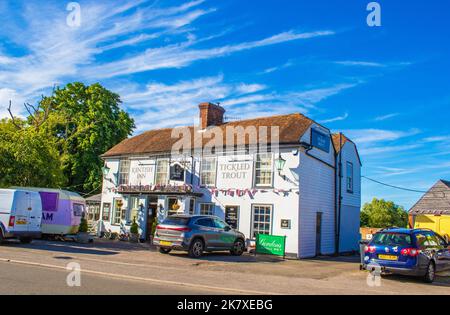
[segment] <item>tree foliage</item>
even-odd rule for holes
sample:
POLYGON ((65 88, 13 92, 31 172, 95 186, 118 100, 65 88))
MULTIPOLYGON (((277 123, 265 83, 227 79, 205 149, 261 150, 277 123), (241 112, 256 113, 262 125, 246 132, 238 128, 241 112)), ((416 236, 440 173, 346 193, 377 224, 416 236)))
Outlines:
POLYGON ((63 174, 59 157, 59 153, 56 149, 53 139, 37 132, 32 128, 26 128, 26 122, 16 119, 16 124, 20 124, 25 128, 19 129, 9 120, 4 119, 0 121, 0 187, 19 186, 57 187, 65 184, 65 180, 63 174))
POLYGON ((86 193, 93 193, 99 190, 101 183, 101 168, 103 164, 100 155, 130 135, 134 127, 134 121, 127 113, 120 109, 121 100, 119 96, 98 84, 87 86, 82 83, 76 82, 55 90, 51 96, 43 97, 36 108, 28 105, 27 110, 29 115, 25 120, 13 119, 1 121, 0 150, 0 185, 7 186, 15 185, 20 186, 24 185, 54 187, 73 187, 78 191, 86 193), (33 114, 29 109, 36 109, 33 114))
POLYGON ((408 223, 408 214, 402 206, 397 205, 391 201, 385 201, 384 199, 380 199, 374 198, 371 203, 366 203, 363 207, 360 218, 361 220, 361 226, 366 227, 380 228, 395 227, 406 227, 408 223))

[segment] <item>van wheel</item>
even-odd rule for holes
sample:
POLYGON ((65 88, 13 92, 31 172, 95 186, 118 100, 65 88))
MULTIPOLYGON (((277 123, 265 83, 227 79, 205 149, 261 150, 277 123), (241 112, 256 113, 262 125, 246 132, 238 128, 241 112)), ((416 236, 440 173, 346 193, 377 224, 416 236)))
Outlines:
POLYGON ((22 237, 24 238, 20 238, 20 242, 23 244, 30 244, 32 242, 32 238, 26 237, 22 237))
POLYGON ((191 244, 190 248, 189 249, 189 256, 192 258, 200 258, 203 254, 204 248, 204 244, 202 240, 200 239, 195 239, 191 244))
POLYGON ((160 247, 159 250, 160 253, 164 254, 168 254, 170 253, 172 249, 168 248, 166 248, 160 247))
POLYGON ((0 228, 0 245, 3 243, 4 239, 2 230, 0 228))
POLYGON ((231 250, 230 251, 231 255, 236 256, 240 256, 243 254, 245 247, 244 242, 240 239, 239 239, 235 241, 231 250))
POLYGON ((427 271, 424 277, 424 281, 427 283, 433 283, 435 279, 435 266, 433 262, 430 262, 428 266, 427 271))

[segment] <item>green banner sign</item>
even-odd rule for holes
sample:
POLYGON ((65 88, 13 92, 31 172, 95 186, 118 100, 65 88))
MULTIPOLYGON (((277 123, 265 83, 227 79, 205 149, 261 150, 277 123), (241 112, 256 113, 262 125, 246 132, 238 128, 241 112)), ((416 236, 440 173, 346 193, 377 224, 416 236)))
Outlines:
POLYGON ((255 253, 274 255, 279 256, 285 256, 285 250, 286 236, 278 236, 262 234, 256 234, 256 246, 255 253))

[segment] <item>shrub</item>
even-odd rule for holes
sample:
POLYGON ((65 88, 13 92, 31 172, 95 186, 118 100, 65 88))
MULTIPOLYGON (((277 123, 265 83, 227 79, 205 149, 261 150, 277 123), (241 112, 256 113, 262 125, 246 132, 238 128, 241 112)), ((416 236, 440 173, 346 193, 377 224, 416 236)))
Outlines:
POLYGON ((133 222, 130 229, 130 233, 133 234, 139 234, 139 228, 138 224, 137 224, 135 219, 133 219, 133 222))
POLYGON ((82 233, 87 233, 88 231, 88 223, 86 219, 84 214, 83 213, 79 227, 79 232, 82 233))

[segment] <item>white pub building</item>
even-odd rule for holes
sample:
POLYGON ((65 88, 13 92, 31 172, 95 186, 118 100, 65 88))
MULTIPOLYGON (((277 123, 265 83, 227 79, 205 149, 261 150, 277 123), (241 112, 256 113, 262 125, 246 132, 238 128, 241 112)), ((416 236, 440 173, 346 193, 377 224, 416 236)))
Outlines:
POLYGON ((303 258, 358 250, 361 197, 361 164, 356 145, 342 134, 332 134, 329 129, 298 113, 294 114, 227 122, 223 120, 225 110, 217 104, 205 103, 199 105, 200 113, 200 126, 172 129, 153 130, 125 140, 111 149, 102 156, 105 162, 101 209, 101 218, 109 230, 119 233, 130 226, 134 219, 139 224, 141 240, 149 240, 155 221, 160 222, 169 215, 178 214, 217 215, 252 240, 256 233, 286 236, 286 255, 303 258), (210 142, 215 138, 215 145, 211 149, 210 142))

